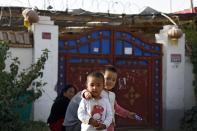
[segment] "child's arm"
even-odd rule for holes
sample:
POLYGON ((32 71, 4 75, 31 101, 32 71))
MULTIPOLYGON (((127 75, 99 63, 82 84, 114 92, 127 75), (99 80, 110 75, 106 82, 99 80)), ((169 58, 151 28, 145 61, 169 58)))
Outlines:
POLYGON ((134 119, 134 115, 137 113, 131 112, 125 109, 119 105, 118 104, 116 100, 114 106, 115 112, 116 114, 124 118, 128 118, 126 117, 133 119, 134 119))
POLYGON ((92 97, 91 93, 86 89, 84 89, 83 91, 82 89, 81 96, 82 98, 87 99, 91 99, 92 97))
MULTIPOLYGON (((89 122, 88 124, 93 125, 91 126, 98 128, 96 127, 100 127, 100 125, 97 121, 92 118, 91 119, 90 117, 89 122)), ((104 129, 105 129, 105 128, 104 127, 104 129)))
POLYGON ((86 102, 83 98, 80 103, 78 108, 78 112, 76 113, 78 113, 78 117, 81 122, 87 124, 88 124, 91 117, 88 113, 85 104, 86 106, 86 102))
POLYGON ((80 103, 78 108, 78 112, 76 113, 78 113, 78 117, 81 122, 83 123, 93 125, 91 126, 95 127, 99 126, 99 123, 91 117, 88 113, 86 108, 86 104, 87 104, 85 99, 82 99, 80 103))
POLYGON ((102 130, 107 128, 105 124, 99 124, 98 128, 97 126, 96 129, 97 130, 102 130))

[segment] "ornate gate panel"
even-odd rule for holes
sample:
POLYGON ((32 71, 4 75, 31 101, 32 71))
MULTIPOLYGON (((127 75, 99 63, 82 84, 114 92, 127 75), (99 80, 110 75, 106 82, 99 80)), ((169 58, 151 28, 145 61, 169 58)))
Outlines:
POLYGON ((125 108, 131 111, 136 112, 142 116, 143 116, 144 121, 143 122, 139 122, 132 120, 127 119, 119 117, 116 118, 116 122, 119 126, 123 127, 131 125, 140 126, 147 126, 151 125, 151 118, 150 118, 152 115, 150 111, 151 105, 151 98, 150 100, 151 94, 151 90, 149 81, 150 77, 148 72, 148 68, 144 66, 139 67, 135 66, 129 66, 123 65, 125 66, 117 66, 119 70, 119 78, 117 84, 117 88, 115 88, 116 95, 117 94, 118 94, 116 98, 119 104, 125 108))
POLYGON ((58 86, 60 87, 64 85, 64 83, 70 83, 74 84, 78 87, 78 91, 84 89, 86 80, 86 77, 88 73, 93 71, 103 69, 103 66, 107 64, 113 64, 113 59, 111 46, 112 42, 111 41, 111 36, 112 31, 110 30, 106 30, 102 29, 104 30, 97 30, 72 38, 64 36, 60 42, 60 69, 62 66, 62 70, 59 71, 63 74, 60 76, 64 76, 59 79, 59 84, 58 86), (65 74, 62 73, 64 72, 65 74))
POLYGON ((66 84, 70 83, 75 84, 78 88, 79 91, 85 88, 85 82, 87 74, 95 70, 102 70, 105 66, 103 65, 112 64, 118 69, 118 80, 114 91, 116 94, 116 99, 119 104, 123 107, 131 111, 136 112, 142 116, 144 120, 140 122, 123 118, 117 116, 116 123, 118 127, 145 127, 156 128, 161 127, 162 121, 162 117, 161 115, 162 111, 162 107, 161 103, 162 99, 161 93, 162 85, 161 73, 162 69, 161 65, 162 59, 162 45, 155 43, 149 43, 142 40, 132 34, 132 33, 111 28, 104 28, 106 29, 99 28, 75 37, 64 36, 59 43, 59 50, 60 54, 59 61, 59 78, 58 87, 61 88, 66 84))
POLYGON ((117 99, 118 103, 127 109, 131 111, 137 112, 138 114, 142 115, 144 120, 141 122, 134 121, 117 117, 116 121, 119 126, 123 127, 131 125, 139 126, 156 127, 154 128, 161 127, 162 120, 161 111, 162 113, 161 97, 162 99, 161 93, 162 85, 161 81, 162 81, 161 75, 162 69, 161 64, 162 66, 162 46, 159 44, 146 42, 131 34, 130 32, 115 30, 114 33, 114 54, 113 56, 114 64, 119 70, 119 77, 115 91, 117 95, 117 99))

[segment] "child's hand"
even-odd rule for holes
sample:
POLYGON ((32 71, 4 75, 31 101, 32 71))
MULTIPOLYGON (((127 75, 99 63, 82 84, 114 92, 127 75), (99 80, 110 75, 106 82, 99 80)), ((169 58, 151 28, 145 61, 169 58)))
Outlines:
POLYGON ((95 120, 92 118, 90 118, 89 123, 91 125, 94 127, 99 127, 99 123, 95 120))
POLYGON ((135 116, 135 120, 142 121, 144 119, 142 117, 136 114, 135 116))
POLYGON ((101 122, 97 128, 96 126, 96 130, 101 130, 106 129, 106 125, 105 124, 101 124, 101 122))
POLYGON ((138 121, 142 121, 144 119, 142 117, 137 114, 133 112, 130 112, 128 116, 128 118, 137 120, 138 121))
POLYGON ((129 112, 129 115, 127 117, 131 119, 135 119, 135 117, 136 113, 132 112, 129 112))
POLYGON ((84 98, 87 99, 91 99, 92 97, 91 93, 89 91, 85 91, 84 94, 84 98))

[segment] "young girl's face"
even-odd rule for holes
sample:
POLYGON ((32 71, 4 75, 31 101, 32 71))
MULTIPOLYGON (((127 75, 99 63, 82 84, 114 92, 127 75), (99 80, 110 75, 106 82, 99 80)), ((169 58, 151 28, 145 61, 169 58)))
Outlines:
POLYGON ((115 85, 117 78, 117 73, 110 71, 105 71, 104 75, 105 81, 105 87, 103 87, 107 90, 110 90, 115 87, 115 85))
POLYGON ((64 91, 64 96, 69 98, 70 100, 75 94, 75 89, 73 87, 69 88, 65 93, 64 91))
POLYGON ((104 84, 104 82, 102 78, 92 77, 88 77, 87 80, 87 90, 91 93, 94 98, 99 98, 102 90, 103 90, 104 84))

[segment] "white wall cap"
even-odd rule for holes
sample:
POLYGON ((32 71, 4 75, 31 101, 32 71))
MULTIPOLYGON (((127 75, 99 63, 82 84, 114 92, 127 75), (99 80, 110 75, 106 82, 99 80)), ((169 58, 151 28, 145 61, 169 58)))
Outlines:
POLYGON ((42 21, 50 21, 52 19, 48 16, 39 16, 39 20, 42 21))
POLYGON ((42 20, 37 23, 41 24, 54 25, 54 21, 44 21, 42 20))

